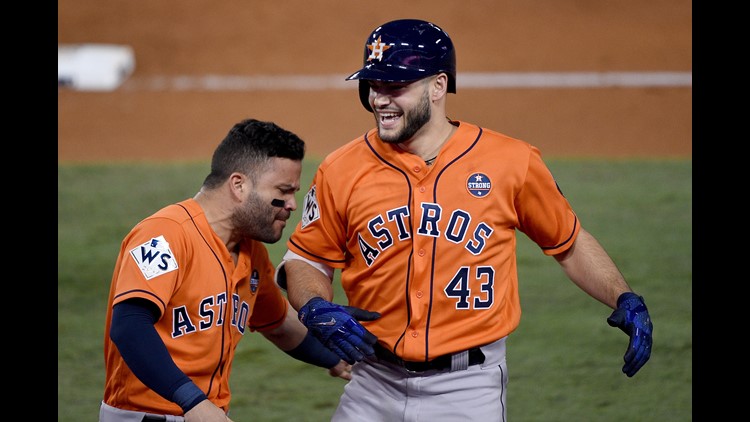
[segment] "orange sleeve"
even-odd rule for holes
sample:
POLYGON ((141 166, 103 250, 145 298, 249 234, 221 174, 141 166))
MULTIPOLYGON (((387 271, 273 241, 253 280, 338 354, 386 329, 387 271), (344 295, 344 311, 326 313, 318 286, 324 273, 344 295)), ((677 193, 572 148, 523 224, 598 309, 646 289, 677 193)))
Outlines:
POLYGON ((155 303, 163 315, 166 305, 181 282, 180 272, 186 265, 185 259, 188 254, 185 247, 184 235, 180 224, 165 218, 148 218, 137 225, 121 243, 121 260, 115 280, 113 305, 130 298, 143 298, 155 303), (164 250, 158 258, 158 265, 151 265, 158 270, 143 269, 138 263, 139 254, 155 255, 154 251, 140 252, 147 249, 144 245, 153 243, 155 234, 159 234, 159 238, 165 244, 158 246, 164 250))
POLYGON ((327 173, 335 173, 332 164, 338 160, 341 155, 341 151, 337 151, 321 163, 313 179, 311 186, 304 199, 304 206, 303 217, 290 237, 287 245, 290 250, 304 257, 314 261, 324 263, 334 268, 344 268, 346 261, 346 251, 341 247, 347 243, 345 218, 346 219, 346 200, 337 201, 337 196, 343 195, 353 189, 349 184, 353 179, 350 175, 332 174, 327 173), (334 180, 340 185, 335 189, 328 184, 328 180, 334 180), (342 179, 347 181, 342 184, 342 179))
POLYGON ((284 320, 286 316, 288 303, 281 290, 277 285, 274 279, 275 269, 270 260, 267 250, 263 244, 259 242, 253 241, 253 251, 252 256, 253 268, 258 271, 258 288, 253 310, 248 322, 248 328, 252 331, 258 331, 269 330, 278 327, 284 320))
POLYGON ((519 220, 519 229, 538 245, 546 255, 556 255, 568 249, 572 244, 580 229, 580 223, 570 205, 560 189, 548 168, 542 160, 540 151, 535 147, 531 147, 527 174, 516 201, 516 210, 519 220))

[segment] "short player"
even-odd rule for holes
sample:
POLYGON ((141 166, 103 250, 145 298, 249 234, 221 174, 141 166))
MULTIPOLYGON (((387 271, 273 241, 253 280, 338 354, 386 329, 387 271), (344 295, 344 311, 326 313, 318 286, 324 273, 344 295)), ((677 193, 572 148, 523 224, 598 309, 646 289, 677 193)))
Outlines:
POLYGON ((298 190, 305 144, 298 136, 271 123, 248 118, 235 125, 213 153, 210 172, 196 196, 165 207, 138 223, 123 240, 115 266, 108 300, 104 350, 106 378, 99 422, 114 422, 160 420, 193 422, 227 421, 231 396, 229 381, 237 345, 246 334, 257 331, 294 358, 329 369, 331 375, 350 380, 349 365, 323 346, 301 323, 273 279, 275 270, 264 243, 278 242, 290 214, 298 207, 294 196, 298 190))
POLYGON ((567 277, 591 297, 614 309, 607 322, 623 330, 630 338, 622 370, 630 378, 649 360, 652 341, 652 324, 643 298, 633 292, 602 246, 583 226, 535 146, 488 128, 446 116, 447 94, 456 92, 456 53, 450 36, 436 24, 416 19, 402 19, 381 24, 368 35, 364 50, 364 66, 346 79, 358 81, 360 103, 373 114, 375 127, 329 154, 319 167, 304 200, 302 219, 288 241, 288 251, 278 269, 278 279, 304 324, 343 359, 354 363, 352 379, 346 386, 332 420, 443 421, 506 421, 507 364, 505 339, 518 327, 521 315, 516 258, 516 235, 522 232, 559 263, 567 277), (338 268, 349 306, 376 312, 380 316, 358 320, 333 301, 332 275, 338 268))

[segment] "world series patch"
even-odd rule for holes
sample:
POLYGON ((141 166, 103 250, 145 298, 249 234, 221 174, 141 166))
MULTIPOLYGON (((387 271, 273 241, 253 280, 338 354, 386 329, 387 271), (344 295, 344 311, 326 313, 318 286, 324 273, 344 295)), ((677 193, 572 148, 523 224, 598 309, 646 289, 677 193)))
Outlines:
POLYGON ((178 266, 168 243, 162 235, 152 239, 134 248, 130 251, 130 255, 134 259, 146 280, 149 280, 160 275, 176 270, 178 266))
POLYGON ((490 192, 492 188, 492 183, 488 176, 482 173, 474 173, 468 177, 466 184, 467 189, 470 194, 475 197, 480 198, 487 196, 490 192))
POLYGON ((254 269, 253 269, 251 274, 250 283, 250 290, 252 294, 256 294, 257 290, 258 290, 259 280, 259 274, 258 270, 254 269))
POLYGON ((301 225, 302 228, 306 227, 307 225, 320 218, 320 214, 319 207, 316 194, 316 187, 314 184, 307 193, 304 198, 304 203, 302 212, 301 225))

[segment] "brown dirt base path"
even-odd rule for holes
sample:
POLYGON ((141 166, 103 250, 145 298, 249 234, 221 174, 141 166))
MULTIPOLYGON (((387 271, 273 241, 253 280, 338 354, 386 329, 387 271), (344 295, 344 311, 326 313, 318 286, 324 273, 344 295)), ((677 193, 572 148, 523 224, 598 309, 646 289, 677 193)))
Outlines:
MULTIPOLYGON (((625 2, 603 2, 599 0, 515 1, 384 0, 379 2, 286 0, 278 2, 160 0, 155 2, 58 0, 58 43, 107 43, 131 45, 136 55, 136 71, 120 89, 112 92, 79 92, 61 88, 58 93, 58 162, 133 160, 206 160, 232 125, 247 116, 276 122, 307 140, 309 155, 322 156, 373 127, 372 116, 359 105, 354 81, 350 90, 318 90, 314 85, 305 91, 156 91, 139 88, 148 78, 215 75, 341 75, 341 80, 360 67, 365 38, 376 25, 395 18, 422 18, 439 24, 451 35, 457 50, 459 82, 462 72, 646 72, 663 71, 690 72, 692 68, 692 2, 681 0, 636 0, 625 2)), ((449 97, 449 117, 476 123, 537 145, 546 156, 597 157, 692 156, 692 87, 528 89, 460 89, 449 97)))

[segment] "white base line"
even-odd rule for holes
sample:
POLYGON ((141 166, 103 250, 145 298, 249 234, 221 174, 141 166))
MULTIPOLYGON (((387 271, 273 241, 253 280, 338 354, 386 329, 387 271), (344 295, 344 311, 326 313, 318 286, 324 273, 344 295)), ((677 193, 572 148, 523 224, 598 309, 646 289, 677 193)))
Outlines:
MULTIPOLYGON (((692 72, 491 72, 462 72, 457 75, 457 89, 532 88, 599 88, 622 87, 632 88, 653 87, 692 87, 692 72)), ((271 76, 267 75, 243 76, 210 75, 200 76, 161 76, 142 78, 132 77, 122 86, 122 90, 175 91, 264 91, 277 90, 308 91, 356 89, 358 84, 353 81, 345 81, 346 75, 332 74, 326 75, 271 76)))

